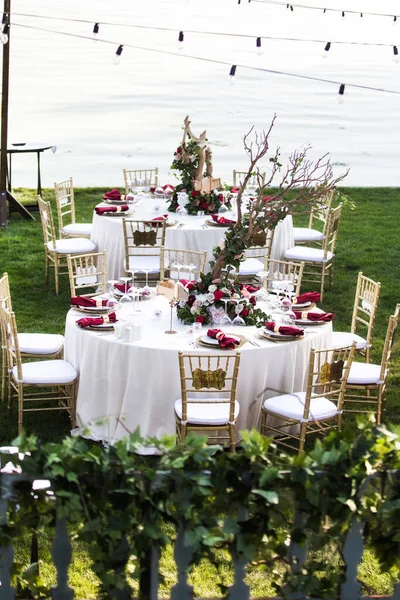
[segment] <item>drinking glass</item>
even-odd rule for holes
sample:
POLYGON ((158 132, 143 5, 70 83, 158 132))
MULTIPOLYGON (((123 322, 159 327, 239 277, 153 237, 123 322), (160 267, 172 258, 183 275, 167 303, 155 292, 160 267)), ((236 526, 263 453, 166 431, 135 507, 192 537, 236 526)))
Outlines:
POLYGON ((148 269, 142 269, 143 270, 141 271, 145 273, 145 287, 144 285, 143 291, 145 294, 149 294, 151 293, 151 289, 149 285, 148 284, 148 277, 150 270, 148 269))
POLYGON ((128 282, 129 282, 131 278, 129 277, 122 277, 120 278, 124 283, 124 292, 120 298, 119 303, 121 307, 125 305, 130 304, 132 301, 132 297, 129 295, 128 290, 129 289, 128 282))
POLYGON ((119 303, 115 295, 115 290, 114 285, 119 282, 117 281, 119 280, 109 280, 107 282, 109 286, 108 299, 106 305, 108 315, 109 314, 116 311, 119 307, 119 303))
POLYGON ((227 310, 227 304, 230 300, 231 302, 231 298, 221 298, 221 301, 224 302, 225 305, 224 310, 225 308, 225 313, 222 317, 219 324, 221 325, 219 326, 227 325, 231 325, 232 323, 232 321, 229 316, 227 310))
POLYGON ((235 326, 245 326, 245 322, 243 318, 239 316, 241 315, 240 314, 243 310, 244 306, 237 301, 238 302, 235 308, 235 315, 236 315, 232 321, 232 325, 235 326))

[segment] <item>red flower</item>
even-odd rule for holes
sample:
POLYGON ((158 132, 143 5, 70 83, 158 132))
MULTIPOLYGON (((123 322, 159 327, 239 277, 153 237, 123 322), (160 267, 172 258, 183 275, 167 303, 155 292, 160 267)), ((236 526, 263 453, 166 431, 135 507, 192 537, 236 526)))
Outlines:
POLYGON ((241 314, 242 317, 244 317, 248 316, 249 312, 247 309, 243 309, 240 314, 241 314))
POLYGON ((191 195, 194 197, 196 197, 200 195, 200 192, 195 190, 193 191, 192 191, 191 195))
POLYGON ((250 296, 249 301, 253 306, 256 305, 256 301, 257 303, 255 296, 250 296))
POLYGON ((206 201, 203 201, 200 206, 201 209, 207 209, 207 205, 208 206, 206 201))
POLYGON ((195 320, 197 322, 201 322, 199 323, 204 324, 205 320, 205 316, 203 315, 198 315, 195 320))
POLYGON ((274 195, 271 195, 263 197, 263 201, 266 202, 268 202, 276 197, 272 196, 274 195))
POLYGON ((182 151, 182 147, 178 147, 176 151, 179 155, 182 151))
POLYGON ((224 201, 224 196, 222 193, 218 195, 218 198, 221 203, 225 202, 224 201))
POLYGON ((215 301, 220 301, 223 296, 224 295, 222 291, 220 290, 216 290, 214 293, 214 297, 215 301))
POLYGON ((188 304, 189 308, 191 308, 195 300, 195 295, 189 295, 187 302, 187 306, 188 304))

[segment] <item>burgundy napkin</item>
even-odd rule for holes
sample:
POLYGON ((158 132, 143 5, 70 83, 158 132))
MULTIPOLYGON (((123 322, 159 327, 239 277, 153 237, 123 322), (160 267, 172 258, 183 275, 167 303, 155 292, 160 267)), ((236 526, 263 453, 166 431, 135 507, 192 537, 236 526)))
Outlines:
POLYGON ((107 299, 99 299, 91 298, 83 296, 78 296, 74 297, 71 297, 71 305, 75 306, 86 307, 97 307, 106 306, 107 302, 107 299))
POLYGON ((107 322, 114 323, 117 321, 116 314, 113 312, 106 317, 88 317, 82 318, 76 321, 76 322, 81 328, 85 328, 89 326, 97 326, 107 322))
POLYGON ((222 224, 235 224, 236 222, 236 221, 229 219, 217 214, 211 214, 211 218, 217 223, 222 224))
POLYGON ((233 187, 231 189, 232 194, 233 193, 239 193, 240 189, 241 188, 233 187))
POLYGON ((266 329, 267 329, 276 333, 279 333, 283 335, 296 336, 303 336, 305 331, 301 328, 293 326, 277 326, 275 322, 266 321, 265 325, 266 329))
POLYGON ((298 304, 296 303, 302 304, 308 302, 314 303, 318 303, 320 300, 320 293, 318 292, 307 292, 302 294, 301 294, 292 300, 293 304, 298 304))
POLYGON ((126 293, 125 292, 126 289, 127 291, 130 289, 131 285, 132 284, 128 283, 125 286, 125 283, 119 284, 120 283, 115 283, 113 286, 114 288, 118 290, 122 293, 126 293))
POLYGON ((240 344, 239 340, 232 338, 225 334, 219 329, 210 329, 207 331, 207 335, 212 338, 217 339, 221 348, 234 349, 236 345, 240 344))
POLYGON ((336 316, 332 313, 328 313, 308 312, 303 313, 302 311, 294 311, 295 316, 296 314, 296 319, 306 319, 312 321, 323 321, 328 322, 332 321, 335 317, 336 316))
POLYGON ((170 185, 171 184, 167 184, 161 187, 163 188, 163 189, 166 194, 171 194, 173 193, 175 189, 174 186, 170 185))
POLYGON ((121 194, 118 189, 115 188, 110 191, 104 194, 103 199, 114 200, 121 200, 122 198, 121 194))
POLYGON ((119 206, 108 205, 110 206, 96 206, 94 210, 98 215, 117 212, 124 212, 128 210, 129 210, 129 206, 127 204, 123 204, 119 206))
POLYGON ((152 188, 151 186, 149 190, 152 194, 153 193, 155 192, 157 188, 152 186, 152 188))
POLYGON ((146 225, 150 225, 155 226, 154 222, 152 221, 159 222, 167 221, 169 216, 168 214, 164 214, 154 218, 150 221, 148 221, 147 220, 146 225))
POLYGON ((184 279, 180 279, 179 282, 180 283, 189 290, 194 286, 196 282, 184 279))
POLYGON ((241 288, 246 290, 251 294, 256 292, 260 290, 260 286, 254 286, 250 284, 246 285, 242 285, 241 288))

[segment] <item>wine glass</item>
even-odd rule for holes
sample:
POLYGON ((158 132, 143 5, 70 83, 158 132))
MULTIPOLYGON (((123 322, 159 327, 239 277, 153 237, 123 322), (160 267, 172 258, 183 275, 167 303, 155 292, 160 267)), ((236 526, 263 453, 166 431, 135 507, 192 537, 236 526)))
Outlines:
POLYGON ((235 326, 245 326, 245 322, 243 318, 240 315, 244 308, 243 304, 239 303, 237 300, 237 304, 235 308, 235 315, 236 315, 232 321, 232 325, 235 326))
POLYGON ((178 261, 175 262, 171 264, 171 266, 172 269, 177 271, 178 279, 179 282, 180 278, 180 272, 184 267, 184 265, 178 261))
POLYGON ((221 298, 221 301, 224 302, 225 305, 224 310, 225 308, 225 313, 222 317, 219 324, 221 325, 219 326, 227 325, 231 325, 232 323, 232 321, 229 316, 227 310, 227 304, 230 300, 231 302, 231 298, 221 298))
POLYGON ((129 295, 128 290, 128 282, 129 282, 131 278, 129 277, 122 277, 120 278, 124 283, 124 292, 120 298, 119 301, 120 306, 122 307, 131 303, 133 298, 129 295))
POLYGON ((189 266, 188 264, 189 276, 189 281, 195 280, 193 272, 196 267, 196 265, 192 262, 190 262, 189 266))
POLYGON ((107 282, 109 286, 108 298, 107 301, 106 306, 107 310, 107 314, 114 312, 118 309, 119 303, 116 297, 115 296, 115 290, 114 285, 119 282, 117 281, 119 280, 108 280, 107 282))
POLYGON ((149 285, 148 284, 148 277, 150 270, 148 269, 142 269, 142 273, 143 271, 145 274, 145 285, 143 288, 143 293, 147 295, 151 293, 151 289, 149 285))

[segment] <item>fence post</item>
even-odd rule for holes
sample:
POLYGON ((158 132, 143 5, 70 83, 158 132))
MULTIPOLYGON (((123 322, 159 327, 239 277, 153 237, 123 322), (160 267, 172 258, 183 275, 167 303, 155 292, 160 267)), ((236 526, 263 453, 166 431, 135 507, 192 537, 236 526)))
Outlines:
POLYGON ((362 538, 363 524, 355 517, 353 517, 351 528, 346 538, 343 550, 343 555, 346 566, 346 578, 341 587, 341 600, 355 600, 360 598, 361 592, 361 585, 357 580, 358 567, 363 555, 363 536, 362 538))
POLYGON ((56 519, 55 534, 52 551, 53 562, 57 571, 57 586, 53 586, 51 592, 53 600, 73 600, 74 596, 74 591, 68 585, 68 568, 71 562, 72 556, 72 551, 70 542, 68 536, 66 518, 57 516, 56 519))
MULTIPOLYGON (((11 541, 7 546, 0 546, 0 596, 2 600, 15 600, 15 588, 11 588, 11 579, 10 574, 13 563, 14 551, 11 541)), ((2 474, 1 476, 0 497, 0 527, 7 525, 7 512, 8 502, 13 496, 13 475, 2 474)))

